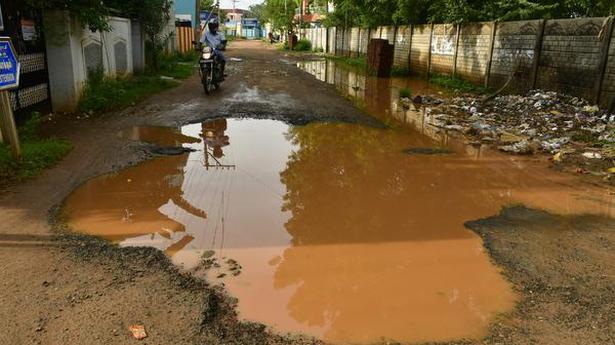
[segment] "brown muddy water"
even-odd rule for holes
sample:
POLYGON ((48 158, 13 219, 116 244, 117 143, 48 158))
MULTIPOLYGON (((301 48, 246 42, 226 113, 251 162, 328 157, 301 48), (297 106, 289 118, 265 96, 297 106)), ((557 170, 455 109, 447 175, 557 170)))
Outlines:
MULTIPOLYGON (((164 156, 88 182, 67 198, 63 211, 74 230, 102 237, 123 246, 152 246, 165 252, 176 264, 215 283, 224 284, 229 293, 239 299, 238 309, 241 319, 262 322, 278 332, 305 333, 333 343, 373 343, 384 339, 405 342, 440 341, 464 338, 481 338, 496 315, 512 309, 517 297, 483 249, 481 238, 463 227, 465 222, 495 215, 505 206, 521 204, 559 214, 592 214, 614 217, 613 197, 606 190, 580 183, 574 176, 550 171, 540 159, 506 156, 476 147, 467 147, 430 127, 421 112, 412 114, 412 126, 374 128, 358 124, 314 123, 301 127, 270 120, 215 120, 176 129, 151 127, 131 128, 120 135, 165 146, 182 146, 195 151, 176 156, 164 156), (447 147, 451 154, 429 149, 447 147)), ((391 117, 400 118, 402 114, 387 107, 391 117)))

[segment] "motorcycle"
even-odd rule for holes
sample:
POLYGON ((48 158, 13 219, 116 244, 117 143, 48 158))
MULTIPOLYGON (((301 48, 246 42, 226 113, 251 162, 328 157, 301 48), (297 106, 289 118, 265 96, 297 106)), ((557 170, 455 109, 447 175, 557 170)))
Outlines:
POLYGON ((201 78, 201 83, 203 84, 203 88, 208 95, 219 88, 223 77, 221 68, 216 55, 216 51, 210 47, 205 46, 203 49, 199 62, 201 78))
POLYGON ((222 81, 223 81, 224 77, 220 62, 215 50, 208 46, 203 46, 199 61, 201 81, 205 92, 208 95, 219 88, 222 81))

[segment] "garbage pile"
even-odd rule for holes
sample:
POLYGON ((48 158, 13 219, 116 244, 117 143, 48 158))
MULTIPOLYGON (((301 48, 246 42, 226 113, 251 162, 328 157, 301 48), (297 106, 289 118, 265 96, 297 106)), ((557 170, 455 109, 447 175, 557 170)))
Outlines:
POLYGON ((455 97, 443 108, 448 115, 440 116, 448 121, 444 128, 459 130, 482 141, 498 143, 503 151, 518 153, 529 153, 540 150, 554 153, 575 142, 589 144, 593 147, 615 144, 615 115, 604 111, 582 99, 553 92, 538 91, 532 91, 525 96, 517 95, 500 96, 484 103, 480 99, 473 97, 455 97))
POLYGON ((538 152, 552 153, 554 161, 561 161, 565 158, 575 157, 579 159, 602 161, 604 165, 615 166, 615 114, 610 114, 594 105, 590 105, 586 100, 559 93, 535 90, 523 95, 503 95, 484 102, 480 98, 473 96, 454 97, 440 107, 432 109, 431 120, 432 124, 449 130, 462 132, 477 143, 490 143, 502 151, 514 154, 530 154, 538 152))

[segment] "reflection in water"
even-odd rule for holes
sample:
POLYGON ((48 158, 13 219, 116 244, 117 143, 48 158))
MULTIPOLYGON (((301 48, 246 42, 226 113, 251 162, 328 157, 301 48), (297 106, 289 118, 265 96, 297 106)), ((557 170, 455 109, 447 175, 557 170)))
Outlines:
POLYGON ((502 206, 520 203, 562 214, 589 213, 613 217, 613 202, 605 191, 577 183, 573 176, 553 173, 537 159, 503 156, 489 151, 443 155, 407 155, 402 152, 409 147, 430 147, 441 142, 407 128, 381 129, 348 124, 315 124, 293 127, 271 120, 219 120, 186 126, 180 130, 135 127, 123 135, 168 145, 178 142, 196 151, 179 156, 158 158, 114 174, 93 179, 74 192, 67 200, 64 211, 74 229, 110 239, 124 246, 153 246, 166 252, 174 262, 198 275, 205 274, 201 255, 213 249, 219 259, 234 258, 244 267, 240 276, 217 277, 222 268, 209 271, 209 280, 224 282, 229 292, 239 298, 240 317, 270 325, 281 332, 301 332, 339 343, 369 343, 385 338, 400 341, 437 341, 465 337, 481 337, 495 314, 511 309, 516 297, 484 252, 480 238, 464 228, 464 222, 497 214, 502 206))
MULTIPOLYGON (((300 61, 297 66, 310 74, 319 80, 334 85, 339 92, 348 97, 358 106, 362 108, 371 115, 385 122, 393 125, 398 122, 409 125, 424 136, 433 140, 440 145, 450 145, 448 133, 428 124, 433 122, 436 115, 431 113, 431 109, 418 104, 414 104, 407 108, 402 105, 399 100, 399 93, 401 89, 409 89, 415 95, 421 95, 438 94, 444 97, 448 95, 447 91, 438 88, 420 78, 380 78, 367 76, 361 72, 350 68, 344 67, 333 61, 328 60, 300 61)), ((456 143, 462 151, 463 147, 456 143)))

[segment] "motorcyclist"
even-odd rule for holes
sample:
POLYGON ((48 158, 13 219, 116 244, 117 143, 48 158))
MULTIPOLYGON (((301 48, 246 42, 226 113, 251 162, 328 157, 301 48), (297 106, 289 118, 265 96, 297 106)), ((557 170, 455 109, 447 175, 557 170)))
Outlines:
POLYGON ((201 37, 200 42, 201 44, 205 44, 211 48, 215 53, 219 61, 222 76, 224 79, 224 73, 225 69, 226 59, 222 52, 224 36, 219 32, 219 25, 217 21, 211 21, 208 25, 208 30, 206 30, 201 37))

